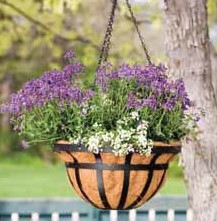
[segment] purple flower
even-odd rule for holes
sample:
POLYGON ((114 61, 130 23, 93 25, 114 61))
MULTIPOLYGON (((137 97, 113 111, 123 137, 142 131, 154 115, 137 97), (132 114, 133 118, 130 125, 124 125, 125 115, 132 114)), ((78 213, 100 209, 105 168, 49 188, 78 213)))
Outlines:
MULTIPOLYGON (((130 79, 134 79, 137 84, 137 87, 146 92, 142 98, 140 94, 138 99, 134 94, 137 92, 135 91, 129 94, 127 106, 131 108, 141 108, 147 106, 153 109, 160 108, 167 110, 172 110, 178 105, 184 110, 188 109, 192 105, 185 88, 183 80, 181 79, 174 81, 167 77, 166 72, 166 68, 161 64, 157 66, 153 65, 144 66, 138 65, 131 66, 127 65, 123 65, 119 67, 121 68, 115 70, 115 76, 113 73, 114 78, 118 79, 121 78, 130 79), (148 94, 152 94, 150 98, 148 94)), ((104 78, 104 82, 106 82, 108 88, 109 81, 104 78)))
POLYGON ((94 92, 90 90, 84 91, 77 87, 73 88, 62 88, 60 89, 58 97, 57 97, 60 101, 60 103, 68 103, 75 102, 79 105, 81 104, 92 97, 94 94, 94 92))
POLYGON ((8 102, 0 106, 0 111, 3 113, 8 112, 14 115, 20 115, 24 111, 28 111, 36 107, 42 106, 53 100, 57 100, 60 104, 65 103, 73 102, 77 102, 78 105, 82 103, 93 96, 93 92, 89 90, 86 92, 77 87, 72 87, 71 82, 72 74, 77 73, 83 70, 83 66, 78 62, 72 64, 65 67, 64 71, 56 70, 46 72, 39 78, 25 83, 21 90, 14 94, 12 94, 8 102))
POLYGON ((71 59, 76 57, 76 56, 73 50, 69 50, 64 54, 63 58, 66 59, 71 59))
POLYGON ((174 98, 172 98, 162 104, 163 109, 165 110, 169 110, 169 111, 173 110, 174 106, 175 108, 176 103, 176 99, 174 98))
MULTIPOLYGON (((170 111, 177 107, 177 106, 185 110, 192 105, 185 88, 183 80, 179 79, 175 81, 171 80, 166 74, 166 68, 162 64, 158 65, 150 65, 146 66, 142 65, 122 65, 116 69, 112 68, 111 64, 107 63, 98 69, 95 83, 101 88, 104 93, 109 93, 110 87, 112 86, 111 81, 120 80, 129 81, 130 85, 133 81, 132 87, 132 91, 128 92, 128 100, 125 107, 139 109, 144 107, 148 107, 154 110, 160 108, 170 111)), ((31 110, 31 109, 45 105, 49 102, 55 100, 61 105, 65 103, 75 102, 79 105, 87 100, 92 98, 95 93, 91 90, 87 90, 85 91, 77 87, 72 87, 72 79, 74 74, 80 73, 84 70, 84 66, 79 62, 74 60, 74 62, 64 67, 64 70, 55 70, 44 73, 40 78, 27 82, 20 91, 12 95, 7 103, 0 106, 0 112, 3 113, 8 112, 12 114, 18 115, 25 111, 31 110)), ((64 56, 66 59, 75 57, 73 51, 68 51, 64 56)))
POLYGON ((128 108, 134 108, 139 109, 145 107, 149 107, 153 109, 157 109, 158 105, 156 97, 153 96, 149 98, 139 99, 132 93, 131 92, 128 96, 128 100, 127 105, 128 108))
POLYGON ((115 70, 110 73, 106 75, 106 78, 109 79, 120 79, 120 76, 118 71, 115 70))
POLYGON ((147 99, 143 99, 142 101, 142 105, 143 107, 146 106, 150 107, 152 109, 157 109, 157 99, 155 97, 151 97, 147 99))
POLYGON ((91 99, 94 95, 94 91, 90 89, 86 90, 86 91, 83 99, 86 100, 87 100, 91 99))
POLYGON ((192 104, 190 100, 186 91, 183 79, 179 79, 177 80, 173 83, 174 85, 175 95, 177 99, 177 101, 180 101, 182 105, 182 109, 185 110, 189 109, 187 108, 192 106, 192 104))
POLYGON ((106 72, 106 67, 100 67, 97 71, 97 75, 95 83, 100 86, 103 92, 106 92, 107 90, 108 84, 108 80, 106 72))
POLYGON ((132 93, 128 94, 128 98, 127 107, 130 108, 134 108, 138 109, 142 107, 142 103, 141 100, 140 100, 131 92, 132 93))
POLYGON ((27 143, 25 140, 22 140, 21 143, 21 147, 24 149, 28 149, 29 147, 28 141, 27 143))
POLYGON ((82 63, 81 65, 81 63, 77 61, 78 62, 74 62, 73 64, 68 65, 64 67, 64 72, 69 75, 74 74, 80 73, 84 71, 84 67, 82 63))
POLYGON ((136 69, 135 71, 134 67, 129 67, 131 66, 124 64, 126 65, 121 65, 119 68, 118 73, 118 77, 121 78, 127 78, 129 79, 135 77, 136 69))

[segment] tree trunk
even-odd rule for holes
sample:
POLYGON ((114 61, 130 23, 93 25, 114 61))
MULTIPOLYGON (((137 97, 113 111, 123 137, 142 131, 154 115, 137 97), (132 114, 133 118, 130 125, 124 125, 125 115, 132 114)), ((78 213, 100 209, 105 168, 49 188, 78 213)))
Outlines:
POLYGON ((210 49, 211 55, 212 71, 212 81, 215 93, 215 97, 217 98, 217 53, 213 45, 211 43, 211 51, 210 49))
POLYGON ((183 78, 186 84, 187 90, 196 107, 202 108, 205 112, 205 116, 200 120, 199 124, 200 132, 196 140, 188 142, 183 142, 182 159, 190 204, 194 212, 194 221, 217 221, 217 108, 214 90, 212 83, 212 75, 210 55, 210 47, 207 22, 207 15, 206 0, 164 0, 165 8, 165 18, 166 44, 170 61, 170 72, 176 75, 183 78))

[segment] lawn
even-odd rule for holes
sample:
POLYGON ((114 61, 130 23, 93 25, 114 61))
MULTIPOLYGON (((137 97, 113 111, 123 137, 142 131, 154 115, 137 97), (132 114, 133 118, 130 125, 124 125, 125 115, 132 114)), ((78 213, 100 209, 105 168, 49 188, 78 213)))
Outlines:
MULTIPOLYGON (((55 165, 49 165, 36 160, 24 162, 20 162, 16 160, 13 161, 13 163, 9 160, 5 160, 0 162, 0 198, 19 197, 72 197, 76 195, 72 191, 65 172, 65 168, 63 163, 59 163, 55 165)), ((168 179, 166 183, 160 192, 160 194, 186 194, 186 189, 182 178, 176 176, 174 171, 178 171, 177 170, 174 165, 170 170, 168 179)))

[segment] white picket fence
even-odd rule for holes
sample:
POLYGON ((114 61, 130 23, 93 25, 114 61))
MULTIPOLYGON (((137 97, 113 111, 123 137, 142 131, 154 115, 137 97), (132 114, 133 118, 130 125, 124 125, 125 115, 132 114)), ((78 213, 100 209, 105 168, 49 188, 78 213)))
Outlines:
MULTIPOLYGON (((175 212, 173 209, 169 209, 167 212, 167 221, 175 221, 175 212)), ((148 213, 148 220, 146 221, 156 221, 156 213, 154 209, 150 209, 148 213)), ((129 212, 129 221, 136 221, 137 219, 137 214, 136 210, 132 210, 130 211, 129 212)), ((110 211, 110 221, 118 221, 118 211, 110 211)), ((186 221, 193 221, 193 213, 191 209, 189 209, 187 210, 186 221)), ((80 221, 80 217, 78 212, 72 212, 71 219, 71 221, 80 221)), ((40 221, 40 214, 38 213, 32 213, 31 217, 31 221, 40 221)), ((51 221, 59 221, 59 213, 55 213, 57 212, 51 214, 51 221)), ((17 213, 12 213, 11 216, 11 221, 19 221, 19 214, 17 213)))

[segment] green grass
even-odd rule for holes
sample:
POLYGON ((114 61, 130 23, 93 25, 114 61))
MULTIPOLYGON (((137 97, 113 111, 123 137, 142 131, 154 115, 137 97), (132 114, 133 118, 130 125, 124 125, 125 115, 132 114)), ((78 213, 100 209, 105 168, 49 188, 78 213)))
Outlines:
MULTIPOLYGON (((59 163, 55 165, 49 165, 42 162, 38 159, 30 158, 23 154, 22 157, 18 156, 13 158, 13 162, 11 159, 7 159, 1 160, 0 165, 0 198, 19 197, 72 197, 76 195, 72 190, 65 172, 65 167, 63 163, 59 163)), ((180 171, 174 166, 170 170, 169 176, 167 181, 164 186, 160 192, 162 194, 186 194, 186 189, 183 181, 180 177, 180 171), (175 176, 178 172, 179 176, 175 176)))
POLYGON ((179 195, 180 194, 186 194, 186 187, 182 178, 176 178, 168 176, 168 178, 165 184, 160 191, 160 194, 166 195, 171 194, 179 195))

